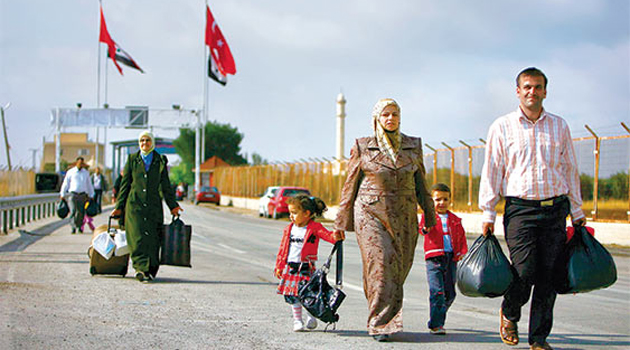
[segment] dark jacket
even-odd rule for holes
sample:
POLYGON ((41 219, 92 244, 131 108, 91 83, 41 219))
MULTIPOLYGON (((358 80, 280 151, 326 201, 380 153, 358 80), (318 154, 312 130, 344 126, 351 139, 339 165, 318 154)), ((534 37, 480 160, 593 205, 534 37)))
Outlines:
POLYGON ((153 150, 153 158, 149 170, 145 172, 145 167, 140 152, 129 155, 121 182, 120 190, 117 196, 116 209, 124 210, 125 222, 125 228, 129 245, 131 250, 131 256, 135 270, 149 272, 149 268, 157 270, 160 233, 163 222, 163 214, 162 200, 163 198, 170 210, 178 206, 168 177, 167 158, 153 150))

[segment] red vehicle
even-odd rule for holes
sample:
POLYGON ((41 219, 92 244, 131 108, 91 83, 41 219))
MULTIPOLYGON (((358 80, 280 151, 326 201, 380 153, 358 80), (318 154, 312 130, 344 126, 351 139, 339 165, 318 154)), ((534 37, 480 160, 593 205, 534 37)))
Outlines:
POLYGON ((283 214, 289 214, 288 205, 286 201, 288 197, 292 197, 300 194, 304 194, 310 196, 310 192, 308 189, 300 187, 279 187, 274 196, 270 198, 268 205, 268 211, 269 215, 275 219, 277 219, 283 214))
POLYGON ((201 186, 200 191, 196 194, 194 202, 195 206, 200 202, 212 202, 219 206, 220 202, 220 191, 216 187, 206 186, 201 186))

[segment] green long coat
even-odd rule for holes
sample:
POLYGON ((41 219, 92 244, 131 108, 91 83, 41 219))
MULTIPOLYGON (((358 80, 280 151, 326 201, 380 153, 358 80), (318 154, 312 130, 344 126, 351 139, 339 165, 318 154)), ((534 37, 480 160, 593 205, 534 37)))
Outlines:
POLYGON ((130 155, 125 165, 119 193, 117 197, 116 209, 124 210, 124 223, 133 266, 136 271, 150 273, 155 276, 159 267, 159 254, 161 230, 163 223, 163 214, 162 197, 171 210, 178 206, 168 177, 167 158, 154 151, 152 161, 148 171, 145 171, 145 166, 139 151, 130 155))

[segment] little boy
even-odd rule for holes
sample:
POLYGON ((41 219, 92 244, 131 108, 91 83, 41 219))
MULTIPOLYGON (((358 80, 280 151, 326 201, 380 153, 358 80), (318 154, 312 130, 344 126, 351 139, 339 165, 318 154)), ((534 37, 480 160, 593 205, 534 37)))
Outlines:
POLYGON ((419 225, 421 233, 424 237, 424 248, 428 281, 430 294, 429 298, 430 304, 430 317, 428 326, 432 335, 446 335, 444 327, 447 311, 455 299, 456 263, 467 253, 468 249, 465 232, 461 224, 461 219, 448 210, 451 199, 451 192, 449 187, 441 182, 431 187, 431 193, 435 208, 437 223, 427 232, 423 231, 425 219, 423 215, 419 225))

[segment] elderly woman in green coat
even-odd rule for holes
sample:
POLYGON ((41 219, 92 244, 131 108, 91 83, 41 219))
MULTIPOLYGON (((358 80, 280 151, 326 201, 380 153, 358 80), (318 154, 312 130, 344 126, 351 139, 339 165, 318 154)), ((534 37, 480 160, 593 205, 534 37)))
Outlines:
POLYGON ((166 201, 172 215, 177 215, 183 210, 177 203, 169 180, 167 166, 167 158, 162 156, 154 150, 154 138, 151 132, 145 131, 139 135, 140 151, 129 156, 125 166, 115 209, 111 214, 112 218, 119 216, 124 212, 125 228, 133 266, 136 271, 136 278, 142 282, 148 282, 154 279, 159 268, 159 258, 160 238, 163 221, 162 198, 166 201))

